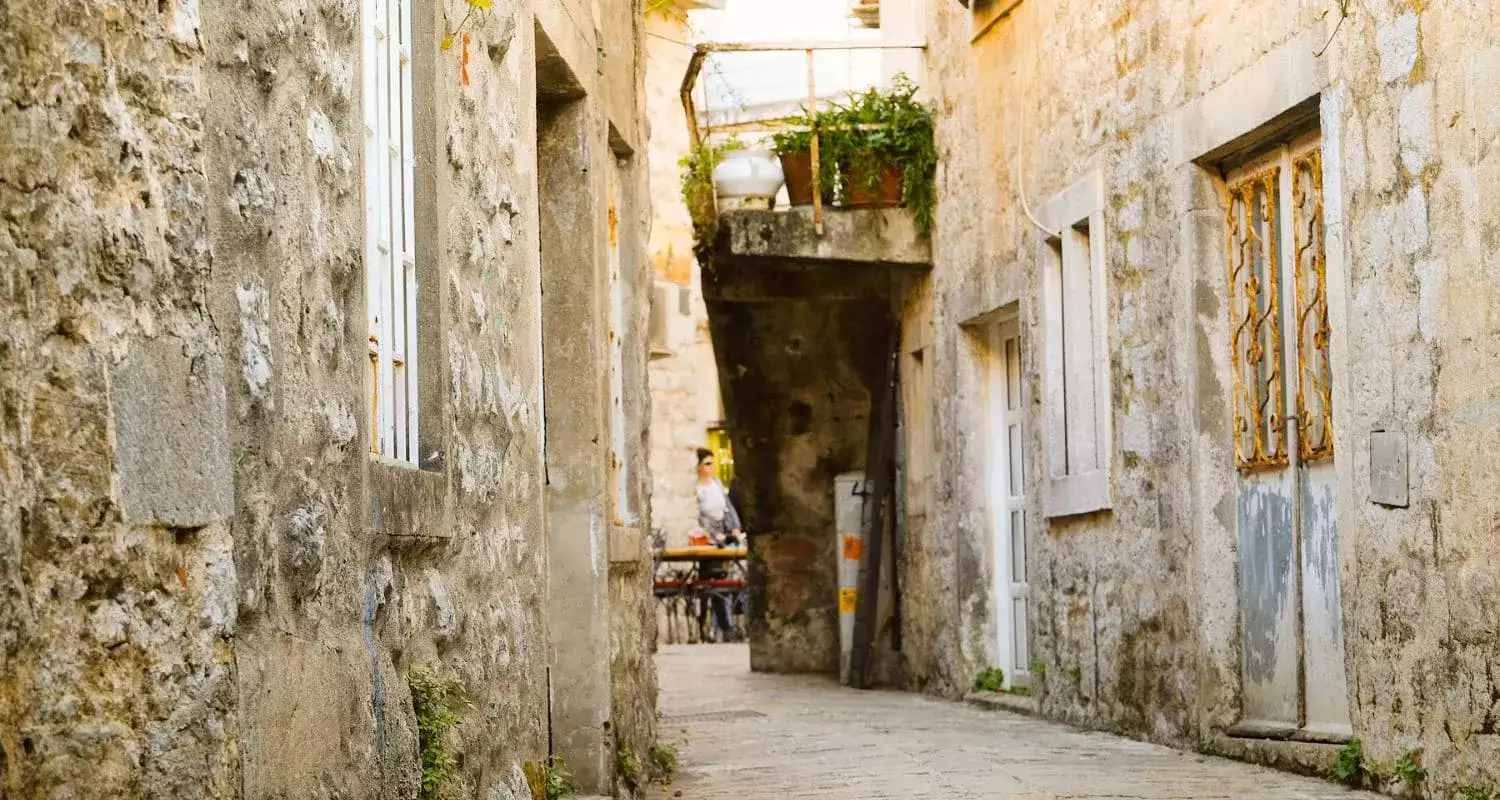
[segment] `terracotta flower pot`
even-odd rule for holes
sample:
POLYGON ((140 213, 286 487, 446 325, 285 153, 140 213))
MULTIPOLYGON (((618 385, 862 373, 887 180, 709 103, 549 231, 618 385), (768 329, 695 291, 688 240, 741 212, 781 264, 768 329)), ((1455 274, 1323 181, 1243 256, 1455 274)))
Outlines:
POLYGON ((803 206, 813 204, 812 168, 811 155, 809 151, 780 154, 780 159, 790 206, 803 206))
POLYGON ((850 169, 846 176, 846 185, 848 189, 848 206, 854 208, 890 207, 899 206, 902 192, 902 172, 898 166, 888 166, 883 169, 878 183, 872 190, 865 174, 855 169, 850 169))

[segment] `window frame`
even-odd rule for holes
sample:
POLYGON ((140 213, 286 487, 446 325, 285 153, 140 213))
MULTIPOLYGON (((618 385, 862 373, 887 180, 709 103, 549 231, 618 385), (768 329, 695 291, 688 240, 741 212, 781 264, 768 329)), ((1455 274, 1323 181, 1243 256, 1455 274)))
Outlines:
POLYGON ((1043 459, 1042 502, 1045 519, 1082 514, 1111 509, 1111 474, 1113 457, 1111 367, 1108 346, 1108 303, 1105 255, 1104 189, 1102 173, 1096 169, 1044 203, 1037 214, 1042 225, 1058 235, 1042 236, 1038 249, 1039 283, 1038 322, 1040 349, 1043 459), (1080 355, 1068 346, 1068 309, 1080 305, 1079 295, 1086 289, 1089 324, 1085 367, 1092 380, 1091 396, 1079 396, 1069 391, 1066 375, 1078 373, 1080 355), (1086 434, 1091 445, 1092 455, 1080 452, 1080 436, 1086 434), (1078 416, 1087 421, 1085 429, 1076 428, 1078 416))
POLYGON ((364 257, 368 330, 370 453, 379 460, 416 467, 421 462, 419 340, 416 149, 414 37, 413 0, 361 0, 361 83, 360 104, 363 156, 364 257))

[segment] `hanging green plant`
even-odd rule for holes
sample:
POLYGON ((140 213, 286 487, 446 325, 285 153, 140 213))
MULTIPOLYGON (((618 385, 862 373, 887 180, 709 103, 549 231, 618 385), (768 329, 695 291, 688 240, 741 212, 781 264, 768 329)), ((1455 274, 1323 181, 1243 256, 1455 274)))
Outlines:
POLYGON ((693 223, 695 235, 700 243, 705 242, 713 223, 715 203, 715 189, 713 179, 714 168, 723 160, 724 154, 731 151, 743 149, 745 145, 736 136, 719 143, 712 143, 706 140, 679 161, 682 196, 693 223))

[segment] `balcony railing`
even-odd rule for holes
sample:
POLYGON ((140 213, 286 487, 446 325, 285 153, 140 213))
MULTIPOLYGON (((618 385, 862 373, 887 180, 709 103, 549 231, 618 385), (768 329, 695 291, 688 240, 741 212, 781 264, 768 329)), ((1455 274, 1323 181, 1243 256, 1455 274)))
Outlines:
MULTIPOLYGON (((756 120, 766 126, 761 130, 811 130, 810 151, 813 187, 820 187, 819 131, 817 123, 818 105, 815 76, 815 54, 819 51, 892 50, 924 50, 926 45, 922 42, 858 41, 824 41, 819 42, 753 43, 713 42, 697 44, 689 61, 680 87, 681 99, 687 121, 690 145, 695 153, 702 144, 706 134, 700 129, 693 92, 704 63, 710 53, 757 52, 805 52, 807 74, 807 108, 811 126, 796 125, 778 120, 756 120)), ((822 193, 815 188, 812 195, 814 229, 819 236, 823 235, 823 210, 822 193)))

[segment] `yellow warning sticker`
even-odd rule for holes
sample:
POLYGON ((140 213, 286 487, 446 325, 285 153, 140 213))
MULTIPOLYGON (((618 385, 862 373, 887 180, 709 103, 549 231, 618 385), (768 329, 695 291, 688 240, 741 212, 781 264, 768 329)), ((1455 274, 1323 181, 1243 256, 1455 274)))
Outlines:
POLYGON ((839 590, 839 608, 841 613, 853 612, 856 606, 857 590, 852 588, 845 588, 839 590))

